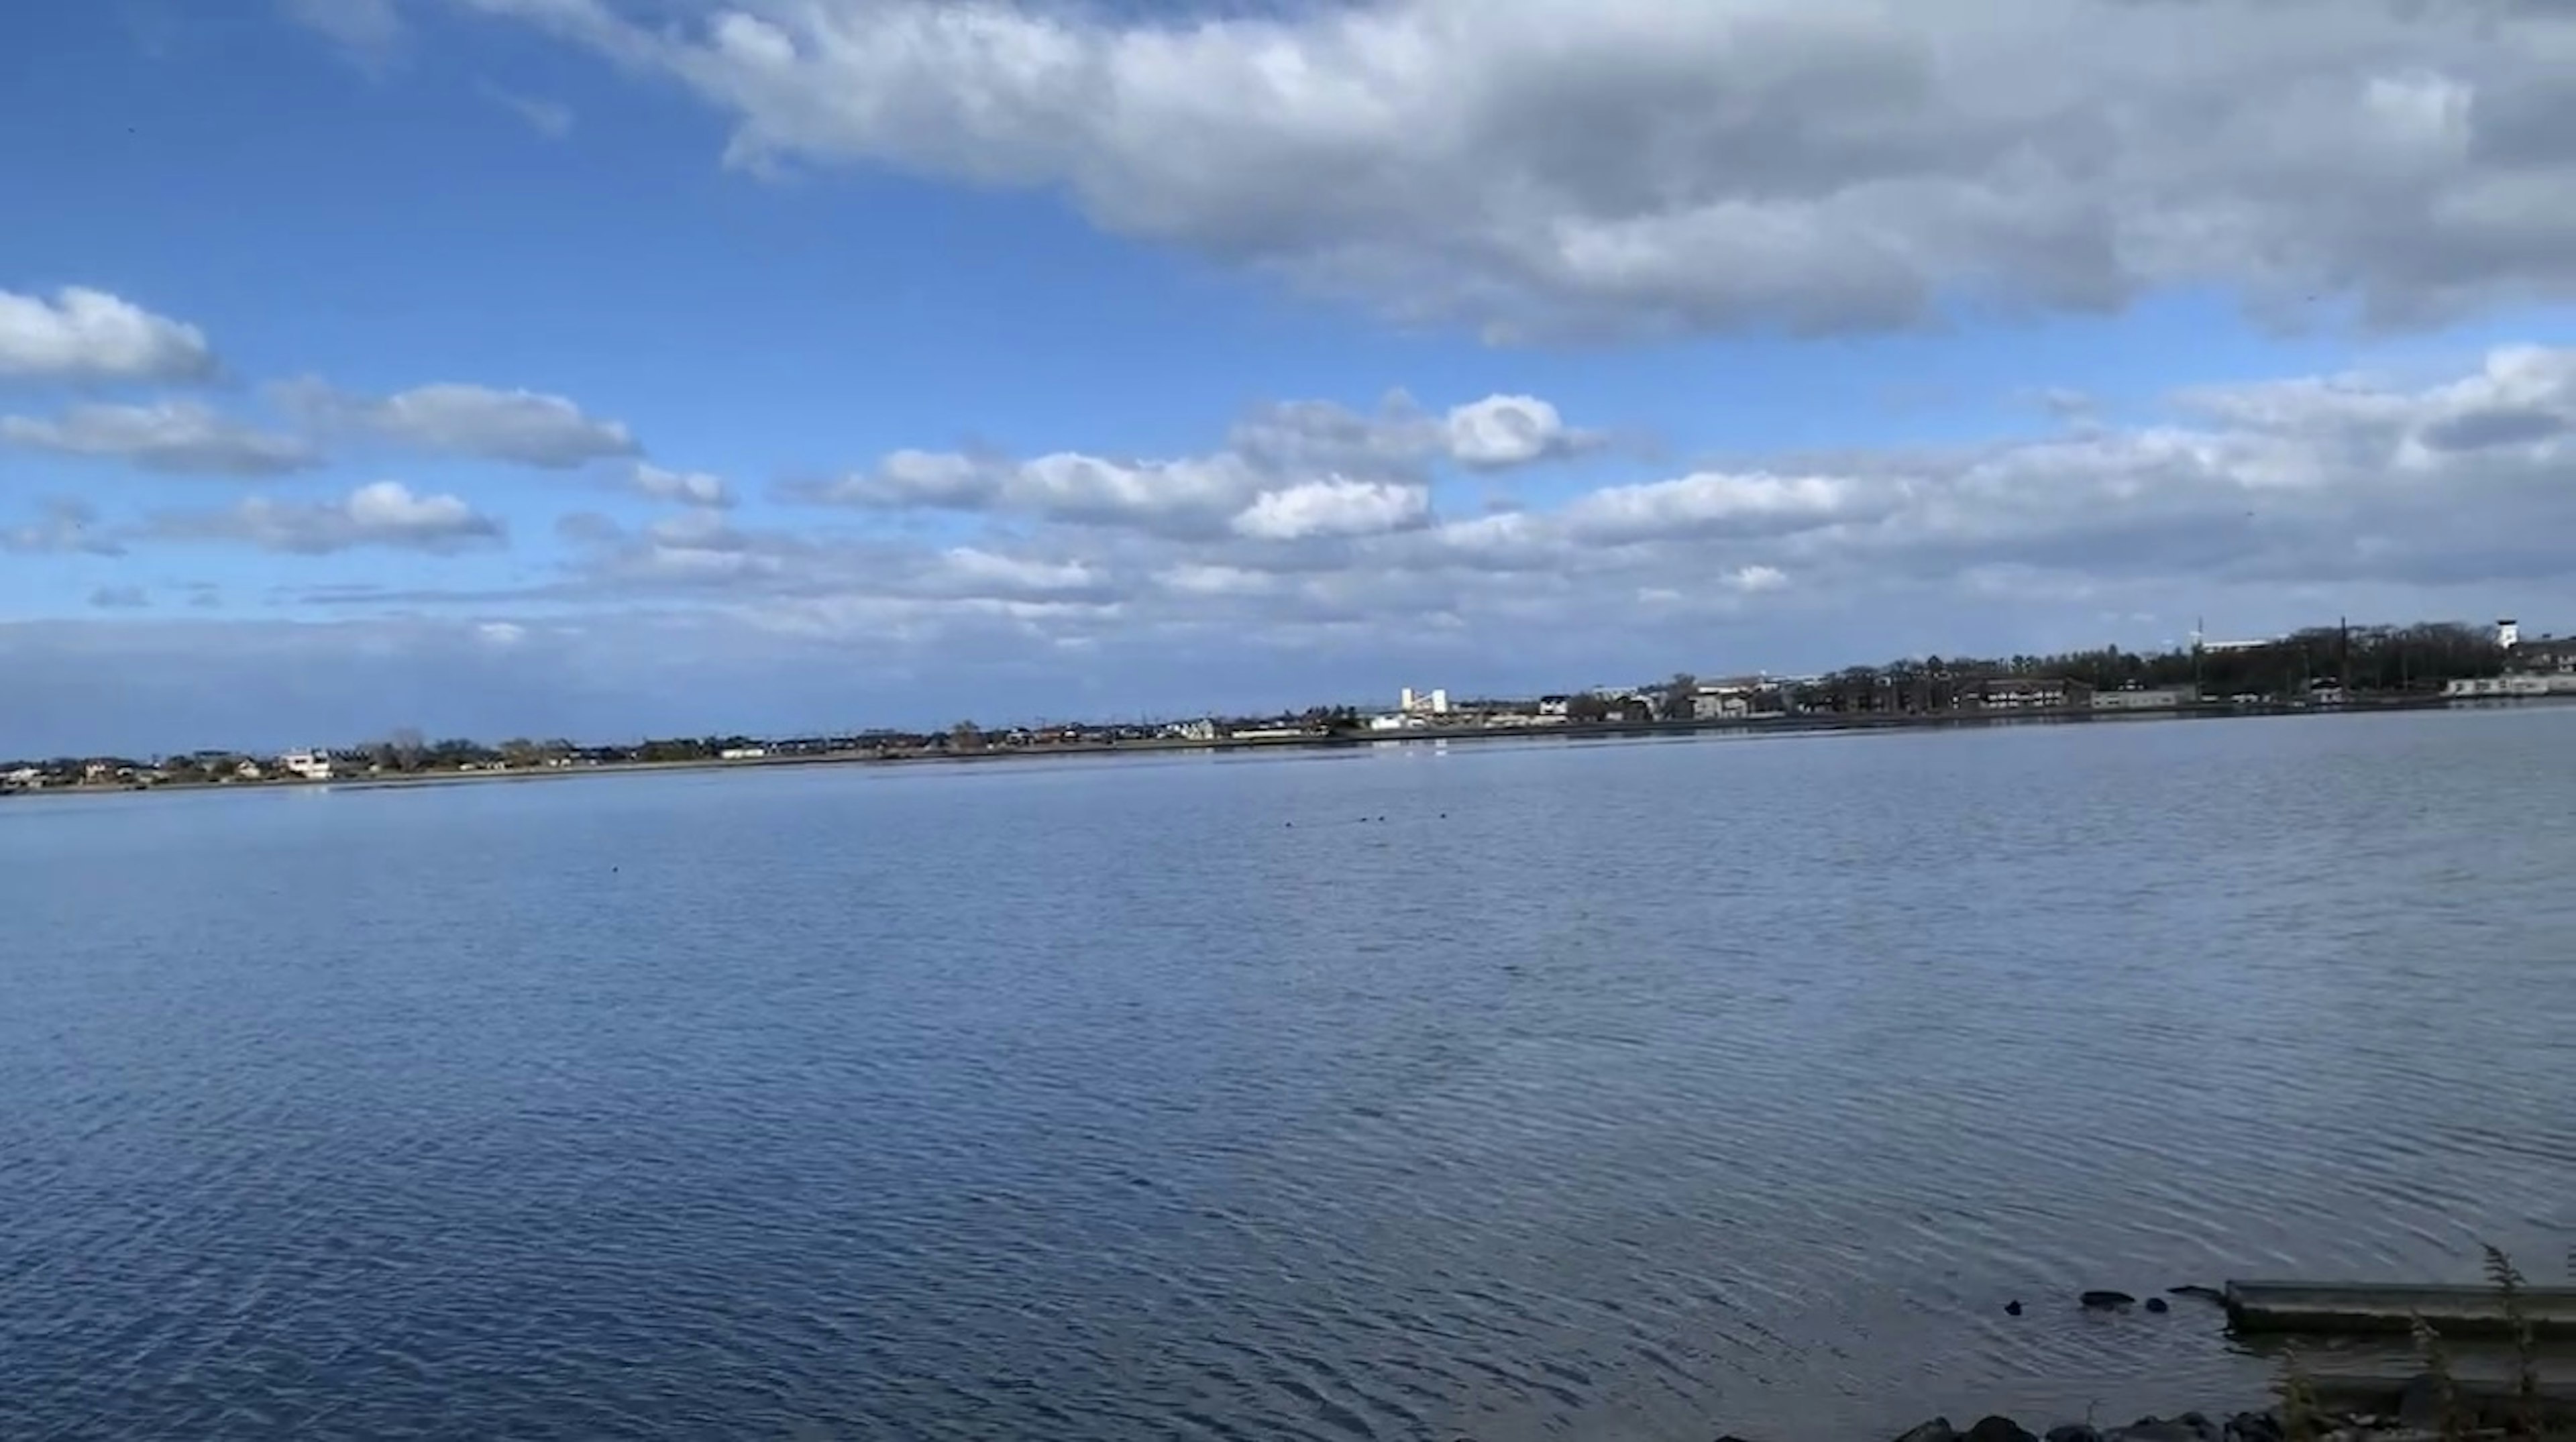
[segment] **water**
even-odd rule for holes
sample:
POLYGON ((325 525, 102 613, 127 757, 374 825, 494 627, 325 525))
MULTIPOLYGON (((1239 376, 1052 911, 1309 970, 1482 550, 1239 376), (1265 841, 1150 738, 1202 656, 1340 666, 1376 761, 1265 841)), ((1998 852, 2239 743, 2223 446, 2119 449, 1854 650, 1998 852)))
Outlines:
POLYGON ((2469 1279, 2486 1236, 2552 1277, 2565 1250, 2575 1146, 2576 710, 2018 729, 1982 732, 630 778, 441 789, 0 801, 0 1438, 1556 1438, 1875 1437, 1938 1411, 2058 1420, 2259 1400, 2266 1374, 2189 1301, 2168 1316, 2085 1316, 2071 1293, 2271 1273, 2469 1279))

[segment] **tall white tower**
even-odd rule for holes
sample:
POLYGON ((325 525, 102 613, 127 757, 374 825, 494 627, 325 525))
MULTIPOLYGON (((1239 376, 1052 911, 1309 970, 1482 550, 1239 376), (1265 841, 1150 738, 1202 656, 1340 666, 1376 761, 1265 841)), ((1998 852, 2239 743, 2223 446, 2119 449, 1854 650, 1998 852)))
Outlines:
POLYGON ((2496 638, 2499 649, 2512 650, 2519 645, 2519 629, 2517 620, 2508 618, 2499 620, 2496 624, 2496 638))

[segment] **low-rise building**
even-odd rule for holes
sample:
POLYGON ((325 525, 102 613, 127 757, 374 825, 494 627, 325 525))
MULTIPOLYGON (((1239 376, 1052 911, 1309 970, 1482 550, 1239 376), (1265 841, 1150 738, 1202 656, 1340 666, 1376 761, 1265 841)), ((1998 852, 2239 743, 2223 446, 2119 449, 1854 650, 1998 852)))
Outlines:
POLYGON ((2080 681, 2058 678, 2008 676, 1986 679, 1975 684, 1975 696, 1981 706, 1996 709, 2056 709, 2089 705, 2092 695, 2091 688, 2080 681))
POLYGON ((2576 638, 2543 636, 2539 638, 2519 641, 2508 649, 2507 664, 2515 672, 2530 674, 2576 673, 2576 638))
POLYGON ((2186 687, 2133 687, 2093 693, 2091 704, 2097 710, 2120 711, 2139 711, 2175 709, 2195 704, 2196 692, 2186 687))
POLYGON ((2446 683, 2443 694, 2448 699, 2503 699, 2534 698, 2561 695, 2576 695, 2576 671, 2565 672, 2515 673, 2493 677, 2455 679, 2446 683))
POLYGON ((289 751, 278 758, 278 769, 282 774, 299 779, 311 781, 329 780, 333 774, 333 760, 327 749, 289 751))

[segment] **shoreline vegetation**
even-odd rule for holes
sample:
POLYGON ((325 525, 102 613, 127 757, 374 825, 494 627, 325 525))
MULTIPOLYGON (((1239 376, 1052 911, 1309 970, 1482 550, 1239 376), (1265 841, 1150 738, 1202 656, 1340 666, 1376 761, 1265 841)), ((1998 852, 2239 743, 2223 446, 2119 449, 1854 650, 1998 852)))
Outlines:
POLYGON ((1576 742, 1707 736, 1810 736, 2047 725, 2115 724, 2202 719, 2347 715, 2446 710, 2462 706, 2542 705, 2563 697, 2467 702, 2439 696, 2346 698, 2332 703, 2212 702, 2119 708, 2036 707, 2007 711, 1871 715, 1760 716, 1704 719, 1578 722, 1542 727, 1424 725, 1391 732, 1321 729, 1301 733, 1063 741, 991 742, 971 748, 879 745, 789 751, 750 744, 753 754, 644 759, 545 758, 519 765, 503 760, 405 771, 336 770, 329 776, 264 775, 256 778, 69 779, 25 792, 49 796, 245 790, 389 790, 594 777, 859 766, 969 765, 1029 760, 1257 752, 1345 751, 1505 741, 1576 742))
POLYGON ((2576 640, 2522 639, 2509 621, 2489 632, 2457 623, 2315 628, 2260 642, 2204 642, 2152 654, 2104 650, 1995 659, 1924 657, 1806 677, 1743 676, 1709 681, 1684 672, 1659 683, 1522 699, 1453 701, 1445 691, 1405 692, 1392 712, 1369 714, 1347 705, 1247 718, 984 728, 970 721, 929 733, 877 730, 765 740, 740 735, 666 738, 612 746, 516 739, 492 745, 458 738, 431 743, 410 730, 370 744, 263 757, 215 749, 145 760, 97 756, 0 763, 0 795, 29 791, 81 793, 316 785, 371 787, 716 769, 1354 747, 1544 737, 1570 741, 1698 734, 1801 734, 2015 724, 2372 712, 2576 696, 2576 640))

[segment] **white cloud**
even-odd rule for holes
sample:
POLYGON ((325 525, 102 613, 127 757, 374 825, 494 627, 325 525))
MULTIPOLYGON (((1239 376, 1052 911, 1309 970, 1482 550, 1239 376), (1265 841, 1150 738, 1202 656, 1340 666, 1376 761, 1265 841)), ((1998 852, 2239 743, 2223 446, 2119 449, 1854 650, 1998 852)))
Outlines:
POLYGON ((1568 533, 1580 539, 1615 545, 1698 534, 1764 534, 1801 530, 1847 517, 1887 490, 1850 478, 1756 474, 1700 473, 1670 480, 1597 489, 1569 505, 1562 518, 1568 533))
MULTIPOLYGON (((2207 595, 2290 595, 2304 588, 2558 587, 2576 608, 2575 492, 2559 482, 2576 460, 2576 352, 2508 346, 2459 373, 2424 380, 2301 378, 2183 391, 2161 419, 2071 433, 2040 420, 2033 436, 1973 446, 1848 451, 1837 456, 1751 458, 1739 466, 1601 487, 1548 505, 1484 514, 1440 515, 1420 482, 1344 477, 1293 479, 1246 458, 1302 452, 1251 446, 1185 462, 1120 464, 1070 455, 1030 462, 905 454, 867 478, 873 502, 920 497, 976 512, 932 549, 858 519, 856 532, 748 530, 700 512, 671 518, 636 536, 604 531, 565 596, 692 596, 789 605, 808 631, 900 608, 907 628, 926 627, 952 603, 1049 603, 1019 619, 1089 644, 1109 640, 1108 617, 1142 635, 1229 627, 1247 643, 1387 645, 1416 624, 1504 654, 1561 642, 1649 594, 1666 620, 1884 612, 1908 627, 2012 594, 2087 600, 2122 593, 2121 613, 2188 614, 2207 595)), ((1366 450, 1362 434, 1334 432, 1338 456, 1366 450)))
POLYGON ((1290 541, 1321 537, 1355 537, 1407 529, 1426 524, 1430 518, 1430 497, 1427 487, 1386 482, 1334 480, 1301 483, 1260 495, 1231 523, 1237 534, 1261 540, 1290 541))
POLYGON ((573 469, 595 460, 633 457, 642 449, 625 424, 588 416, 570 399, 550 394, 458 383, 433 383, 379 398, 350 396, 312 379, 275 387, 277 400, 317 426, 367 433, 403 447, 439 454, 461 455, 551 469, 573 469))
POLYGON ((66 287, 51 298, 0 290, 0 377, 52 381, 191 381, 209 379, 217 370, 216 358, 202 330, 153 313, 110 293, 82 287, 66 287))
POLYGON ((1463 464, 1481 469, 1499 469, 1522 465, 1595 444, 1591 436, 1568 429, 1554 406, 1533 396, 1496 395, 1450 410, 1445 427, 1448 453, 1463 464))
POLYGON ((734 496, 720 477, 704 472, 683 472, 666 469, 647 462, 638 462, 630 478, 631 488, 647 498, 699 507, 722 509, 734 505, 734 496))
POLYGON ((224 417, 198 402, 166 401, 147 405, 92 404, 72 407, 59 421, 0 415, 0 441, 67 454, 118 459, 147 470, 172 473, 267 477, 310 469, 323 463, 321 454, 301 438, 265 432, 224 417))
MULTIPOLYGON (((2438 375, 2292 377, 2182 391, 2146 420, 2070 431, 2034 413, 2029 436, 1970 445, 1765 456, 1495 512, 1442 515, 1393 460, 1383 476, 1310 475, 1306 462, 1367 451, 1369 432, 1291 425, 1297 435, 1334 437, 1324 450, 1229 450, 1162 464, 918 457, 889 462, 875 477, 980 508, 931 528, 892 526, 868 512, 799 514, 791 527, 694 506, 630 526, 585 516, 560 530, 572 557, 559 571, 499 588, 309 595, 311 608, 450 609, 478 649, 563 661, 595 654, 548 628, 574 614, 609 637, 678 617, 704 623, 690 667, 715 666, 718 646, 793 642, 867 667, 793 661, 761 686, 821 672, 977 676, 960 694, 1019 697, 1004 675, 1060 695, 1067 656, 1101 685, 1096 710, 1134 710, 1140 677, 1175 676, 1210 705, 1230 699, 1218 678, 1300 676, 1349 695, 1349 681, 1440 674, 1465 684, 1558 686, 1667 671, 1814 667, 1922 649, 1984 651, 2175 640, 2139 617, 2207 615, 2235 632, 2332 618, 2576 614, 2576 349, 2504 347, 2438 375), (1181 466, 1243 481, 1182 490, 1191 525, 1165 524, 1163 486, 1181 466), (523 645, 497 648, 469 624, 525 627, 523 645)), ((439 549, 499 537, 461 501, 385 487, 309 508, 268 502, 120 527, 72 505, 0 534, 12 552, 111 552, 129 542, 212 539, 302 553, 373 544, 439 549)))
POLYGON ((902 450, 888 455, 873 469, 829 482, 789 487, 791 499, 885 510, 926 509, 1028 516, 1068 523, 1201 538, 1226 532, 1272 540, 1356 535, 1420 524, 1428 519, 1433 469, 1443 462, 1481 471, 1498 471, 1574 454, 1602 444, 1595 434, 1567 426, 1552 405, 1532 397, 1496 395, 1430 416, 1399 395, 1373 416, 1321 401, 1277 403, 1259 408, 1233 426, 1218 451, 1176 459, 1119 459, 1066 452, 1024 459, 902 450))
POLYGON ((968 594, 983 596, 1043 595, 1086 592, 1100 585, 1101 577, 1089 566, 1077 560, 1051 562, 1018 557, 974 547, 953 547, 941 553, 939 581, 953 581, 968 594))
POLYGON ((1402 317, 1465 323, 1497 336, 1718 329, 1858 330, 1919 325, 1952 300, 2099 310, 2161 285, 2229 287, 2271 314, 2349 299, 2386 325, 2576 292, 2575 9, 2545 0, 2279 0, 2265 5, 2107 0, 2005 7, 1978 0, 1388 0, 1187 10, 903 0, 744 0, 676 25, 649 0, 467 0, 675 80, 733 122, 728 159, 753 169, 793 162, 885 166, 977 184, 1061 192, 1099 228, 1267 268, 1402 317))
POLYGON ((135 533, 152 539, 238 543, 277 553, 315 555, 369 547, 444 553, 502 542, 507 534, 502 524, 452 495, 419 495, 398 481, 384 480, 361 486, 339 501, 304 503, 253 497, 224 510, 166 512, 151 519, 135 533))

